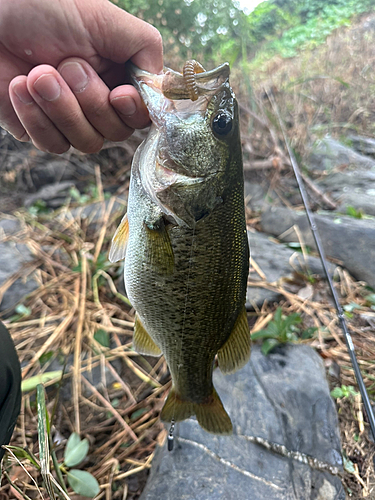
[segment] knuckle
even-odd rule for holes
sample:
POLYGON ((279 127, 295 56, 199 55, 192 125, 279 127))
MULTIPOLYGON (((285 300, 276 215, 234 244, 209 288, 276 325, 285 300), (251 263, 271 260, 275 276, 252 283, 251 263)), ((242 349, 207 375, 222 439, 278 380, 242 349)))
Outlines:
POLYGON ((23 133, 16 134, 12 134, 18 141, 23 142, 29 142, 30 140, 30 138, 26 131, 24 129, 23 133))
POLYGON ((76 131, 77 129, 77 123, 78 125, 81 121, 80 117, 81 118, 79 113, 75 112, 64 112, 66 113, 61 112, 55 120, 53 120, 58 128, 63 131, 63 133, 71 131, 76 131))
POLYGON ((109 107, 109 101, 107 100, 101 99, 103 100, 96 100, 91 103, 89 109, 87 110, 87 114, 92 118, 99 118, 103 116, 106 112, 109 107))
POLYGON ((39 121, 37 116, 33 117, 28 117, 28 119, 24 119, 23 122, 25 126, 26 130, 31 137, 49 137, 53 134, 54 128, 51 124, 42 120, 39 121))

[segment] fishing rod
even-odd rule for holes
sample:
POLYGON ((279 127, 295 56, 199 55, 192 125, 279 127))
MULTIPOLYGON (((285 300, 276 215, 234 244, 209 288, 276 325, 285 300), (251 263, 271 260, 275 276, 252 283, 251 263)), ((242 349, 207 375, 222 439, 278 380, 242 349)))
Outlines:
POLYGON ((346 344, 364 406, 368 417, 372 435, 375 441, 375 418, 368 394, 364 383, 355 352, 355 348, 345 320, 344 314, 340 304, 338 296, 328 269, 325 253, 315 220, 312 212, 309 207, 308 199, 298 164, 289 143, 281 117, 273 93, 266 90, 266 94, 278 119, 279 123, 291 162, 292 167, 301 196, 308 220, 322 264, 323 268, 335 305, 340 325, 344 334, 346 344))

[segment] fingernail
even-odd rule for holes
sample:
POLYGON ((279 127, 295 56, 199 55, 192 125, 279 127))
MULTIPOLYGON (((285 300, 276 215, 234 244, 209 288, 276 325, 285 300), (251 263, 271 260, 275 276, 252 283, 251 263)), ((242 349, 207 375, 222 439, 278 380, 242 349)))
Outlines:
POLYGON ((88 76, 83 67, 80 63, 76 62, 68 62, 63 65, 60 70, 62 76, 72 90, 77 93, 82 92, 85 88, 88 82, 88 76))
POLYGON ((26 131, 20 138, 17 139, 21 142, 30 142, 30 138, 28 134, 27 133, 26 131))
POLYGON ((44 74, 37 79, 34 84, 34 88, 41 98, 47 101, 54 101, 60 96, 61 92, 61 88, 56 78, 52 75, 48 74, 44 74))
POLYGON ((124 96, 122 97, 118 97, 111 100, 111 104, 113 104, 116 109, 123 115, 126 116, 130 116, 134 115, 137 109, 136 106, 135 102, 133 98, 129 96, 124 96))
POLYGON ((17 97, 22 103, 26 104, 30 104, 34 102, 34 101, 29 92, 25 84, 26 83, 16 83, 12 85, 12 88, 17 97))

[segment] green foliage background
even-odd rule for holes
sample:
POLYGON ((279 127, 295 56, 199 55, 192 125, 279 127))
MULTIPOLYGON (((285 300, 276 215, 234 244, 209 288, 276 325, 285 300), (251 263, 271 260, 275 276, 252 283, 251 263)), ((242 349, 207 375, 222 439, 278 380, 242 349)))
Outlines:
POLYGON ((167 61, 175 56, 184 59, 193 57, 207 63, 211 62, 215 63, 227 60, 233 64, 237 59, 252 60, 257 64, 277 54, 283 57, 293 57, 301 50, 314 47, 324 42, 326 38, 332 31, 340 26, 349 24, 351 17, 374 9, 375 4, 374 0, 300 0, 269 0, 261 3, 248 16, 239 8, 239 4, 233 0, 113 0, 118 6, 143 19, 158 28, 163 36, 167 61))

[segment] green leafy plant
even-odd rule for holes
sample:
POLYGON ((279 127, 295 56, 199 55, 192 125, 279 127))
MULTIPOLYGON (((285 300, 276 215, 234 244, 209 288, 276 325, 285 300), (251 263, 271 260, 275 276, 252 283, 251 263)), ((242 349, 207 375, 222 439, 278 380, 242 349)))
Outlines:
POLYGON ((261 351, 265 355, 266 355, 277 346, 289 342, 297 342, 300 338, 303 339, 311 338, 318 328, 312 327, 302 331, 296 326, 301 323, 302 319, 300 315, 296 313, 286 316, 282 314, 282 310, 279 306, 275 312, 273 320, 268 324, 266 329, 261 330, 252 334, 252 340, 263 339, 261 351))
POLYGON ((347 206, 346 210, 346 214, 354 218, 361 219, 363 218, 363 211, 361 210, 357 210, 355 207, 351 206, 347 206))
MULTIPOLYGON (((288 247, 292 249, 301 253, 302 253, 302 246, 300 242, 289 242, 285 245, 288 247)), ((306 245, 305 244, 305 249, 308 254, 312 254, 311 253, 312 250, 310 246, 306 245)))
POLYGON ((353 318, 353 311, 362 309, 362 306, 354 302, 352 302, 343 306, 345 316, 349 318, 353 318))
POLYGON ((15 308, 15 310, 16 314, 10 317, 9 320, 12 323, 17 322, 22 319, 26 319, 27 317, 31 315, 31 308, 28 307, 23 304, 18 304, 15 308))
POLYGON ((31 205, 28 209, 29 214, 34 217, 36 217, 41 214, 45 213, 49 213, 51 211, 47 206, 46 202, 43 200, 37 200, 36 202, 31 205))
POLYGON ((70 197, 75 201, 78 203, 83 205, 89 201, 91 197, 87 194, 83 194, 74 186, 70 188, 69 193, 70 197))
POLYGON ((371 293, 373 294, 369 294, 364 297, 367 302, 366 306, 367 305, 373 310, 375 310, 375 293, 371 293))
POLYGON ((335 399, 347 398, 354 397, 359 393, 355 390, 353 386, 349 386, 341 385, 340 387, 336 387, 330 392, 331 396, 335 399))
POLYGON ((109 348, 110 346, 110 337, 108 332, 103 329, 98 329, 94 334, 94 338, 98 343, 104 347, 109 348))
POLYGON ((89 442, 85 437, 82 441, 77 433, 72 433, 67 442, 64 452, 64 462, 60 465, 60 469, 66 474, 68 482, 72 489, 77 493, 91 498, 97 495, 100 489, 97 480, 87 471, 76 469, 72 469, 70 468, 80 464, 87 456, 89 448, 89 442))
MULTIPOLYGON (((73 468, 83 462, 87 456, 89 449, 89 443, 87 439, 81 439, 77 433, 72 433, 69 438, 65 447, 64 454, 64 461, 59 464, 55 453, 51 435, 51 427, 50 418, 46 407, 44 386, 41 383, 36 386, 37 394, 39 459, 28 450, 15 446, 7 446, 6 449, 10 450, 18 459, 26 459, 41 473, 44 485, 50 498, 58 498, 68 500, 67 489, 64 478, 64 475, 68 483, 75 493, 92 498, 96 496, 100 491, 100 487, 94 476, 88 472, 80 469, 73 468), (56 478, 51 472, 51 465, 56 473, 56 478)), ((23 493, 11 480, 6 472, 7 479, 23 498, 28 498, 23 493)))

